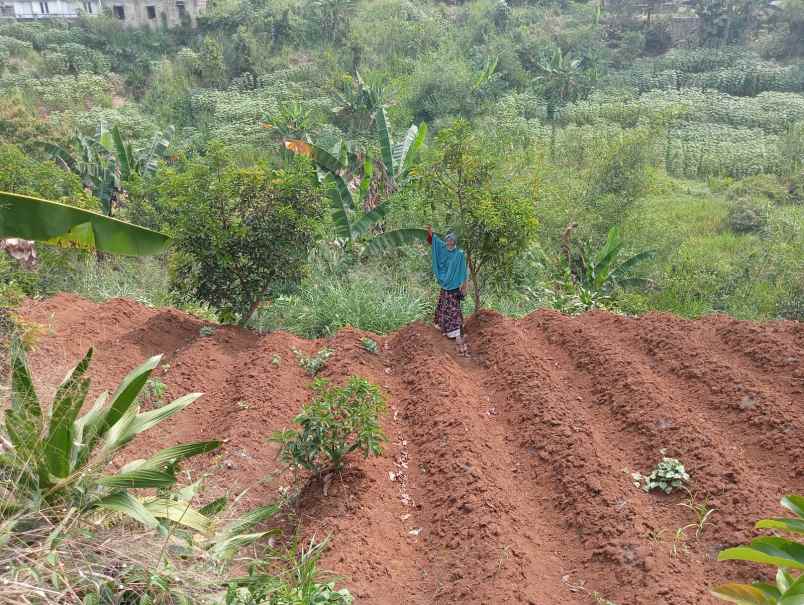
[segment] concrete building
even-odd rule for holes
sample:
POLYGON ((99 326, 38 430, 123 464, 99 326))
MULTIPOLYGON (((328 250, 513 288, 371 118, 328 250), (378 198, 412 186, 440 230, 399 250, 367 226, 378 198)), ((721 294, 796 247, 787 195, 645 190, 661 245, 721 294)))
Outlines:
POLYGON ((0 0, 0 17, 27 20, 54 18, 74 18, 84 14, 90 15, 97 14, 103 9, 100 0, 0 0))
POLYGON ((206 8, 207 0, 0 0, 0 18, 5 19, 34 20, 52 18, 73 18, 83 15, 97 15, 106 10, 114 17, 124 22, 128 27, 147 27, 153 29, 161 27, 174 27, 186 22, 192 26, 196 25, 196 19, 206 8))
POLYGON ((174 27, 186 22, 192 26, 196 25, 196 19, 206 8, 206 0, 103 0, 105 8, 110 8, 114 17, 133 27, 147 27, 153 29, 160 27, 174 27))

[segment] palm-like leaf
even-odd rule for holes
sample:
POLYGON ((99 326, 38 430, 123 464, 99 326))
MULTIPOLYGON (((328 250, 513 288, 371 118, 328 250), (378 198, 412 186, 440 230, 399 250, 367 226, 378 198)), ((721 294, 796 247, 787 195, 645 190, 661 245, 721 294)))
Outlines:
POLYGON ((352 233, 354 237, 358 237, 368 232, 375 224, 384 219, 390 210, 390 204, 386 202, 381 204, 371 211, 367 213, 352 225, 352 233))
POLYGON ((331 206, 333 220, 339 237, 343 239, 352 239, 352 231, 351 216, 353 212, 353 199, 346 183, 342 177, 335 173, 328 173, 325 180, 328 190, 331 206))
POLYGON ((411 228, 394 230, 383 233, 376 236, 370 240, 366 247, 366 253, 374 255, 385 253, 401 246, 406 246, 418 243, 426 243, 427 239, 427 231, 423 229, 411 228))
POLYGON ((160 254, 167 248, 170 238, 160 233, 93 212, 71 206, 30 196, 0 192, 0 237, 13 237, 44 242, 66 247, 75 247, 115 254, 136 256, 160 254))
POLYGON ((148 527, 153 528, 158 525, 158 521, 155 516, 146 509, 142 502, 127 492, 121 491, 110 495, 95 501, 88 507, 88 510, 97 509, 107 510, 125 514, 148 527))
POLYGON ((395 175, 397 171, 394 162, 394 149, 389 122, 385 108, 381 106, 377 111, 375 116, 382 158, 386 167, 386 171, 391 175, 395 175))
POLYGON ((162 498, 149 498, 142 500, 143 507, 154 517, 160 519, 166 519, 170 521, 190 528, 205 534, 210 532, 213 524, 211 519, 199 511, 192 508, 189 502, 178 500, 173 500, 162 498))

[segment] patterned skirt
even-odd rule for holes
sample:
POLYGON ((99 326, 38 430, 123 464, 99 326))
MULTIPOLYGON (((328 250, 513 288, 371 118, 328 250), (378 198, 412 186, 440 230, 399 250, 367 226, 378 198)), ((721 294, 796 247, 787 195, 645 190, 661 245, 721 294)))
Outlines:
POLYGON ((436 307, 434 321, 437 326, 441 329, 441 332, 450 338, 454 338, 462 334, 463 318, 461 307, 461 301, 462 297, 458 289, 450 291, 442 289, 436 307))

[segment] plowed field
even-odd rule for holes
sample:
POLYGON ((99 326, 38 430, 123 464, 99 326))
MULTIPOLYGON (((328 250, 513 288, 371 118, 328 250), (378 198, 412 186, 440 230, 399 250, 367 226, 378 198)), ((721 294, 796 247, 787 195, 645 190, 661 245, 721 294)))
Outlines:
POLYGON ((134 441, 130 454, 140 455, 177 442, 210 438, 226 439, 221 455, 194 462, 193 472, 211 471, 210 495, 247 489, 250 503, 270 501, 287 477, 277 476, 276 447, 265 441, 271 432, 288 426, 309 395, 311 381, 297 365, 292 347, 310 354, 327 344, 336 352, 321 375, 338 382, 356 373, 382 386, 390 404, 383 424, 390 441, 382 458, 355 461, 326 491, 312 485, 299 504, 304 532, 333 538, 323 566, 339 574, 361 604, 531 603, 542 605, 614 602, 620 605, 714 603, 706 588, 725 579, 754 577, 758 567, 714 561, 720 548, 751 538, 755 519, 782 513, 777 501, 786 493, 804 492, 804 325, 793 322, 750 323, 717 316, 695 321, 655 314, 632 319, 595 311, 575 318, 543 310, 519 321, 486 312, 468 324, 472 359, 456 358, 451 347, 432 327, 416 323, 378 341, 382 350, 375 356, 359 346, 363 333, 348 328, 327 341, 306 341, 284 333, 261 335, 229 327, 216 327, 211 335, 201 335, 204 322, 174 310, 150 309, 122 299, 98 305, 69 295, 27 304, 24 316, 47 327, 30 361, 41 388, 51 390, 90 345, 97 349, 92 371, 94 391, 109 389, 147 356, 164 352, 164 367, 156 376, 167 385, 166 399, 199 390, 206 395, 179 415, 134 441), (706 496, 716 511, 698 539, 694 528, 677 537, 677 529, 695 521, 680 495, 646 494, 632 486, 631 471, 650 472, 664 450, 687 465, 699 501, 706 496))

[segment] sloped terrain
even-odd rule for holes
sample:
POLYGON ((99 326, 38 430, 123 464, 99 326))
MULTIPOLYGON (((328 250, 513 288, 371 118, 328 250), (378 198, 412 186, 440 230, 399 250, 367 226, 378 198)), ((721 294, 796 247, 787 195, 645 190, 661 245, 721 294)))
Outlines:
POLYGON ((68 294, 28 304, 23 316, 47 328, 30 360, 41 389, 52 389, 89 346, 94 346, 93 389, 111 388, 144 357, 164 352, 164 366, 155 376, 167 385, 167 398, 202 390, 206 395, 187 410, 133 442, 130 455, 140 455, 176 442, 208 438, 224 439, 223 452, 189 467, 192 477, 208 472, 209 496, 249 489, 244 503, 272 500, 288 479, 275 460, 276 448, 265 440, 272 431, 288 426, 309 394, 311 381, 297 365, 292 348, 311 354, 327 344, 336 351, 322 375, 339 383, 354 373, 378 383, 388 395, 389 410, 383 424, 390 441, 382 458, 359 460, 324 493, 320 486, 309 487, 298 510, 305 533, 333 536, 324 566, 340 575, 361 604, 515 603, 552 604, 595 603, 594 593, 619 604, 695 604, 713 602, 706 587, 726 578, 750 578, 757 568, 714 561, 720 548, 750 538, 755 519, 780 512, 778 501, 784 493, 804 492, 804 326, 794 322, 751 323, 716 316, 693 322, 665 315, 626 318, 598 312, 572 318, 544 310, 518 321, 485 312, 468 325, 472 359, 455 358, 450 344, 431 327, 416 323, 389 337, 374 337, 382 346, 377 356, 360 348, 361 332, 349 328, 328 341, 309 342, 284 333, 261 335, 225 326, 201 331, 204 322, 174 310, 150 309, 122 299, 97 305, 68 294), (685 540, 673 542, 677 529, 695 521, 680 495, 645 494, 631 485, 631 471, 649 472, 664 449, 687 465, 694 491, 717 509, 700 539, 689 529, 685 540))

